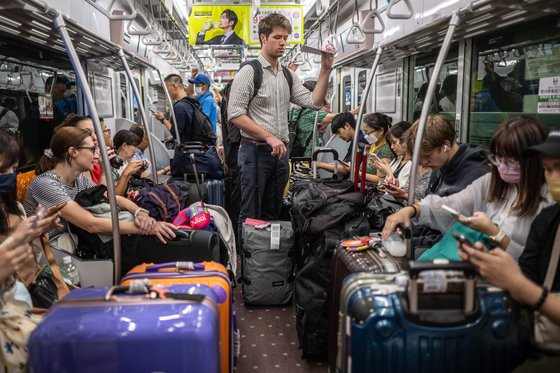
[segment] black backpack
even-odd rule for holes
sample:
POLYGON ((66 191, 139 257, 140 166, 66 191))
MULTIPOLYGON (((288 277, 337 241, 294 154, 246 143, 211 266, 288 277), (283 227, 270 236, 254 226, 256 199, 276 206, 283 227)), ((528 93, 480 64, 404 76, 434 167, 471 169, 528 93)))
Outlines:
POLYGON ((187 103, 191 106, 193 114, 191 117, 191 123, 190 128, 185 127, 184 133, 181 139, 182 143, 186 142, 199 141, 208 146, 216 146, 217 142, 217 137, 213 130, 212 123, 208 116, 201 110, 200 105, 197 100, 187 97, 183 97, 180 101, 187 103))

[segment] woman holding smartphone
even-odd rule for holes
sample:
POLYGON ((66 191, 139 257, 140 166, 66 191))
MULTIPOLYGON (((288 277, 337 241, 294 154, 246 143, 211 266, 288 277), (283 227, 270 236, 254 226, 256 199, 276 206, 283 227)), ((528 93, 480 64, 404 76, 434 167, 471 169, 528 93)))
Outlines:
POLYGON ((475 230, 489 235, 496 245, 507 251, 517 260, 525 246, 531 223, 541 209, 553 203, 547 193, 543 171, 537 159, 522 156, 524 150, 545 140, 548 132, 547 127, 539 121, 528 118, 513 118, 501 124, 494 133, 490 142, 490 154, 488 158, 491 164, 491 172, 479 178, 460 192, 444 197, 432 194, 427 196, 418 203, 408 206, 388 217, 382 233, 383 238, 387 238, 400 222, 410 227, 410 218, 416 218, 416 224, 423 224, 445 233, 458 219, 442 205, 447 205, 461 214, 458 218, 459 222, 475 230))

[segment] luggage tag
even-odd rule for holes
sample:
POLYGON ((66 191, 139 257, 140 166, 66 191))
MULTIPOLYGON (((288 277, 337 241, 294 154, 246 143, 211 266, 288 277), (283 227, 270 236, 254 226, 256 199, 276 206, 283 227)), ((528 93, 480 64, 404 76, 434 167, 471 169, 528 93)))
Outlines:
POLYGON ((280 248, 280 231, 281 227, 280 224, 274 223, 276 224, 271 224, 271 230, 270 249, 273 250, 279 250, 280 248))

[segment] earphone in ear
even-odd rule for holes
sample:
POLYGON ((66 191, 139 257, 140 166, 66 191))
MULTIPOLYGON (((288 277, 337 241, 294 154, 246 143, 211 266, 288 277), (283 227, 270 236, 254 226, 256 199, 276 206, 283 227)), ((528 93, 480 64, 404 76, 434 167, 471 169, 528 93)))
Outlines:
POLYGON ((448 150, 448 146, 446 145, 444 145, 443 150, 443 151, 447 151, 448 150))

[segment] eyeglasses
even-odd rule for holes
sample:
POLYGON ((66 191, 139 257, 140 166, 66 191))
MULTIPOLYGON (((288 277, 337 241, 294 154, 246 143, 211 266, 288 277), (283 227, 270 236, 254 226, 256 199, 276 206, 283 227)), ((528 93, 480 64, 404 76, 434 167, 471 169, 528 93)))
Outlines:
POLYGON ((362 129, 362 134, 363 132, 364 136, 367 136, 373 133, 379 131, 375 129, 374 129, 368 132, 367 132, 362 129))
POLYGON ((501 157, 497 156, 493 154, 489 154, 491 155, 488 155, 488 159, 494 166, 499 167, 501 166, 506 168, 510 170, 520 170, 520 163, 516 161, 512 162, 507 162, 502 161, 501 157))
POLYGON ((84 146, 78 146, 77 149, 86 149, 90 150, 92 154, 95 154, 97 147, 95 146, 90 147, 84 146))

